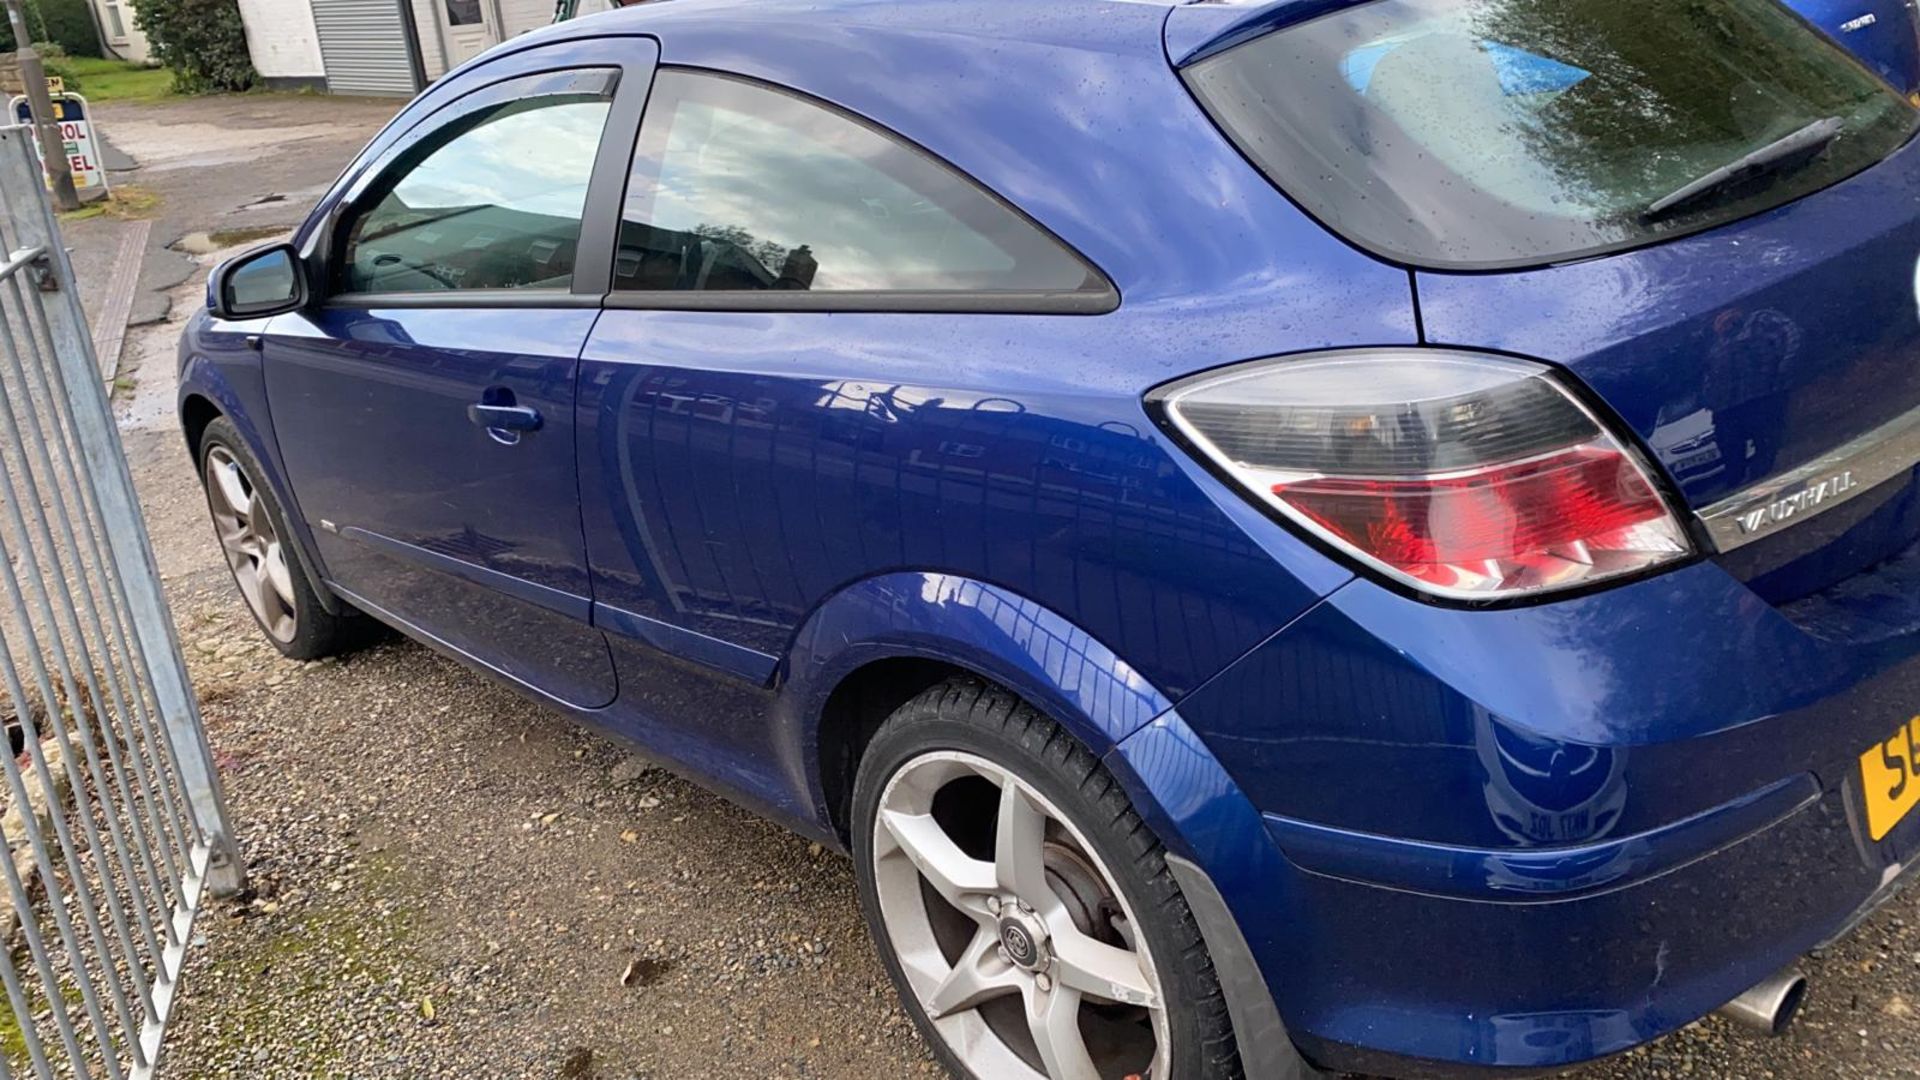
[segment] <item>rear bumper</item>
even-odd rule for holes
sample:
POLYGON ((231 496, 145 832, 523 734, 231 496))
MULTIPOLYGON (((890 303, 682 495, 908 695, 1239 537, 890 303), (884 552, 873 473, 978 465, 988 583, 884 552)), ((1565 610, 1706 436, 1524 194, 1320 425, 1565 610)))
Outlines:
POLYGON ((1293 959, 1311 970, 1334 972, 1338 989, 1285 1012, 1294 1039, 1310 1057, 1333 1068, 1390 1076, 1452 1075, 1485 1069, 1536 1070, 1573 1064, 1619 1052, 1678 1029, 1719 1006, 1848 928, 1871 900, 1882 897, 1890 867, 1874 870, 1854 857, 1843 794, 1825 794, 1786 820, 1679 868, 1640 883, 1568 901, 1512 903, 1439 898, 1300 872, 1286 887, 1322 927, 1293 959))
POLYGON ((1554 903, 1627 889, 1713 856, 1728 847, 1782 825, 1821 800, 1821 789, 1812 774, 1800 774, 1669 826, 1630 836, 1565 847, 1493 850, 1426 843, 1353 832, 1271 816, 1266 819, 1270 831, 1293 866, 1317 876, 1442 899, 1496 903, 1554 903))
POLYGON ((1861 825, 1858 758, 1920 710, 1920 620, 1867 641, 1817 638, 1708 563, 1562 604, 1492 613, 1432 608, 1359 582, 1338 593, 1117 749, 1118 764, 1172 848, 1211 876, 1234 916, 1291 1037, 1312 1059, 1333 1068, 1400 1077, 1551 1070, 1625 1050, 1690 1023, 1852 926, 1920 859, 1920 811, 1876 844, 1861 825))

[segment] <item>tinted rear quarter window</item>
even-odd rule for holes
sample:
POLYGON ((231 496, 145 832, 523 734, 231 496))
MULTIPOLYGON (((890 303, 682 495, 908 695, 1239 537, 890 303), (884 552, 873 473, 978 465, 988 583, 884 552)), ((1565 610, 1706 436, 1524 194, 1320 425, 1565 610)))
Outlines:
POLYGON ((1202 104, 1255 165, 1322 222, 1366 249, 1403 263, 1444 268, 1495 268, 1565 261, 1691 232, 1769 209, 1837 182, 1883 159, 1913 134, 1916 111, 1890 86, 1774 0, 1377 0, 1258 38, 1188 66, 1182 74, 1202 104), (1676 202, 1672 198, 1758 151, 1769 165, 1676 202))
POLYGON ((1106 282, 1065 245, 953 169, 905 142, 830 108, 773 88, 728 77, 663 68, 651 92, 628 189, 614 277, 616 290, 650 293, 698 292, 874 295, 1106 294, 1106 282))

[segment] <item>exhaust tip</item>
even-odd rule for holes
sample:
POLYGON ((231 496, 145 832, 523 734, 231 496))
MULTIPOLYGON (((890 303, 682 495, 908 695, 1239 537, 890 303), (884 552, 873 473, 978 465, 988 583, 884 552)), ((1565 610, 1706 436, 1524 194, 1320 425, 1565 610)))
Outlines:
POLYGON ((1782 1035, 1797 1017, 1798 1012, 1804 1000, 1809 987, 1808 980, 1802 975, 1795 973, 1788 986, 1775 1015, 1770 1034, 1774 1036, 1782 1035))
POLYGON ((1808 988, 1808 979, 1797 970, 1788 970, 1763 981, 1717 1010, 1716 1014, 1725 1017, 1746 1030, 1767 1036, 1781 1036, 1790 1027, 1804 1001, 1808 988))

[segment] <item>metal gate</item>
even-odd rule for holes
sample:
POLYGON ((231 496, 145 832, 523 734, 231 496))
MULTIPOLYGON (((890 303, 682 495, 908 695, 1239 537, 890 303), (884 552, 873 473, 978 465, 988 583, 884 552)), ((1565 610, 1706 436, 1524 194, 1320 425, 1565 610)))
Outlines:
POLYGON ((0 702, 13 752, 0 754, 0 891, 0 982, 12 1012, 0 1014, 0 1080, 14 1076, 136 1079, 153 1075, 199 904, 207 893, 239 889, 240 873, 215 774, 67 257, 25 127, 0 128, 0 421, 0 702))

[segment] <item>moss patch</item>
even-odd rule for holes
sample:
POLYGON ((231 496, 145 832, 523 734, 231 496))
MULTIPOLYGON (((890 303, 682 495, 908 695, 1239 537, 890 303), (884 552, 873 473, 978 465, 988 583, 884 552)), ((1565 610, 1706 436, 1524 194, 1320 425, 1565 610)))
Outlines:
MULTIPOLYGON (((20 1018, 11 1007, 4 994, 0 992, 0 1003, 6 1006, 0 1013, 0 1053, 4 1053, 7 1065, 13 1076, 31 1075, 32 1067, 20 1018)), ((11 958, 28 999, 29 1015, 37 1016, 48 1009, 48 1003, 31 960, 24 947, 16 947, 11 958)), ((59 983, 61 996, 77 1028, 85 1030, 84 998, 79 987, 66 976, 62 976, 59 983)), ((36 1027, 42 1046, 56 1059, 60 1056, 59 1037, 50 1019, 36 1027)))
POLYGON ((116 220, 139 220, 152 218, 159 212, 162 202, 160 196, 149 189, 134 184, 125 184, 112 187, 109 197, 92 202, 78 210, 60 214, 60 221, 69 223, 103 217, 116 220))
MULTIPOLYGON (((385 1008, 398 1009, 421 1002, 432 981, 418 950, 420 920, 415 910, 401 902, 407 887, 390 856, 377 854, 361 857, 351 889, 314 895, 299 910, 248 916, 249 928, 210 933, 230 933, 233 939, 207 971, 190 972, 189 979, 226 982, 224 1011, 201 1030, 213 1034, 200 1045, 218 1062, 246 1063, 262 1041, 282 1038, 291 1017, 328 1015, 344 996, 375 989, 385 1008)), ((300 1045, 299 1074, 315 1078, 342 1076, 353 1047, 327 1039, 322 1028, 300 1045)), ((216 909, 205 916, 216 920, 224 914, 216 909)))

